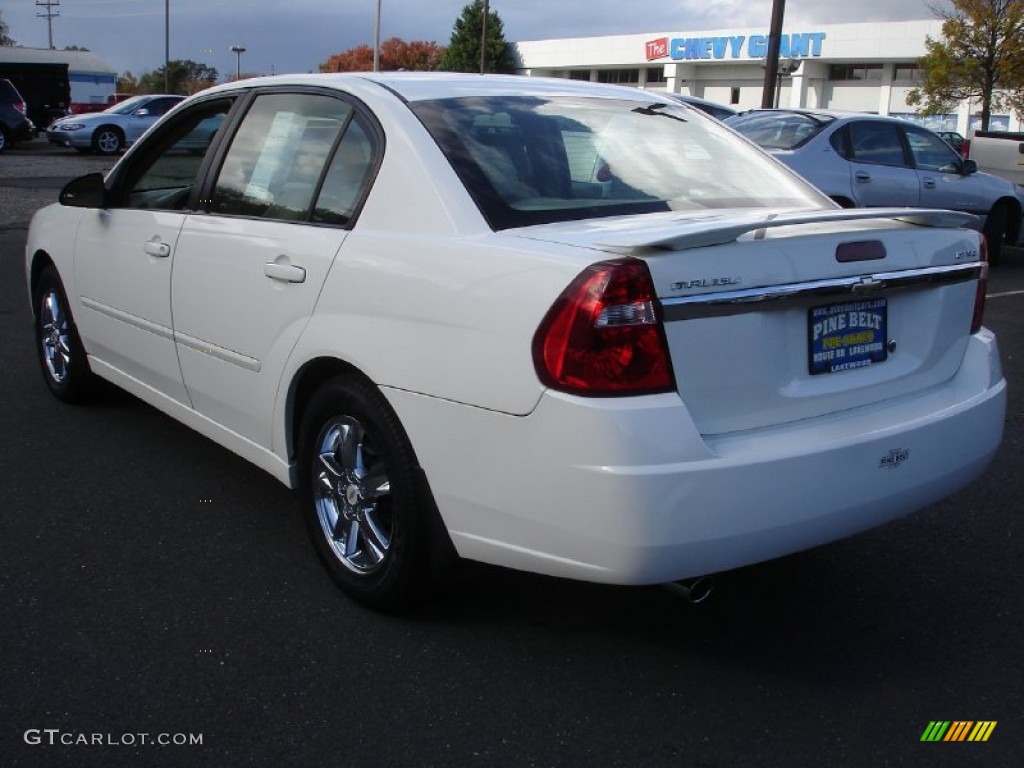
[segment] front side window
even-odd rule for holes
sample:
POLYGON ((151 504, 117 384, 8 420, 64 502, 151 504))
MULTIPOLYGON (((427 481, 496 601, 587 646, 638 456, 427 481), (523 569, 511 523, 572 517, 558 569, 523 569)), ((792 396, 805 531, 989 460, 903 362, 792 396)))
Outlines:
POLYGON ((902 166, 906 165, 902 141, 899 128, 895 123, 868 121, 860 121, 849 124, 851 158, 858 162, 892 166, 902 166))
POLYGON ((353 108, 342 100, 323 95, 306 93, 272 93, 259 96, 248 111, 232 141, 214 187, 210 211, 215 213, 285 220, 303 220, 308 217, 322 174, 335 143, 353 115, 353 108))
POLYGON ((447 157, 491 226, 497 229, 548 222, 651 212, 738 207, 821 207, 822 199, 814 190, 725 129, 683 107, 658 102, 565 96, 470 97, 416 102, 410 105, 447 157))
POLYGON ((959 158, 946 141, 935 134, 914 128, 906 128, 906 135, 915 166, 920 169, 937 171, 949 173, 958 173, 960 168, 959 158))
POLYGON ((135 154, 134 161, 126 169, 120 186, 123 190, 122 207, 145 209, 183 210, 189 200, 201 166, 213 140, 231 108, 232 100, 221 99, 216 101, 198 105, 179 115, 145 142, 145 150, 135 154))

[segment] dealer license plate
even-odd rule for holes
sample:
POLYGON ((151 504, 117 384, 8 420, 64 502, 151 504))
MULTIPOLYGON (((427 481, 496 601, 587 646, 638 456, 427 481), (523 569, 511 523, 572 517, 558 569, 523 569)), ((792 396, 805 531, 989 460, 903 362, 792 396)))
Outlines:
POLYGON ((875 299, 840 303, 810 308, 808 316, 809 359, 809 374, 814 375, 860 368, 883 362, 887 359, 887 298, 875 299))

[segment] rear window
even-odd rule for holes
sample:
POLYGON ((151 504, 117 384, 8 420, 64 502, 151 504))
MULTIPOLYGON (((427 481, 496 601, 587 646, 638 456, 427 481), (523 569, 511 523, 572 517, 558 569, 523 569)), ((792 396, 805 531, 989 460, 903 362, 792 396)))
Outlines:
POLYGON ((5 79, 0 79, 0 100, 7 102, 16 102, 23 101, 18 91, 10 81, 5 79))
POLYGON ((678 105, 599 98, 514 96, 510 97, 473 97, 414 102, 411 107, 441 148, 493 229, 560 221, 656 212, 744 207, 820 207, 824 200, 809 186, 717 124, 678 105))
POLYGON ((726 122, 732 128, 765 149, 791 150, 798 148, 823 130, 832 120, 799 113, 755 112, 730 118, 726 122))

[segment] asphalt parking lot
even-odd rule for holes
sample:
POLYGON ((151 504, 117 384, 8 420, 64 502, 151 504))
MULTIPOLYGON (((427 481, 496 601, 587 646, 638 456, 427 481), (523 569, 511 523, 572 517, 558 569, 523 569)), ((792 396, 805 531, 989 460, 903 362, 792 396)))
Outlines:
POLYGON ((111 392, 95 407, 69 407, 50 398, 37 371, 22 272, 27 213, 52 198, 66 179, 112 162, 37 143, 0 156, 0 487, 0 766, 682 766, 698 768, 745 766, 1017 766, 1024 751, 1024 531, 1021 526, 1024 353, 1024 250, 1012 249, 990 278, 987 324, 998 333, 1011 390, 1003 446, 988 473, 965 491, 909 518, 843 542, 724 575, 710 604, 691 607, 663 588, 615 588, 555 580, 483 566, 466 566, 447 592, 412 615, 387 618, 356 607, 335 590, 315 559, 291 494, 264 473, 130 396, 111 392), (932 720, 997 721, 986 743, 921 743, 921 735, 932 720), (202 744, 152 744, 161 735, 201 735, 202 744))

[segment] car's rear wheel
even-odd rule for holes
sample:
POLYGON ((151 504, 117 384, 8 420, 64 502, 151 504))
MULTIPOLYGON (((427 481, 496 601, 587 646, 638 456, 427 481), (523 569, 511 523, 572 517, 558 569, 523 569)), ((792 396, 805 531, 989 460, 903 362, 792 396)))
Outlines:
POLYGON ((8 147, 10 142, 5 129, 0 125, 0 153, 3 153, 8 147))
POLYGON ((1003 203, 997 203, 992 209, 987 217, 983 231, 986 238, 989 262, 995 264, 1000 261, 1007 234, 1009 228, 1010 214, 1008 206, 1003 203))
POLYGON ((37 283, 35 297, 35 323, 36 347, 44 378, 50 391, 59 399, 69 402, 82 402, 91 392, 95 381, 73 319, 62 283, 54 267, 48 266, 42 272, 37 283))
POLYGON ((120 129, 114 126, 102 126, 94 132, 92 142, 94 151, 104 155, 114 155, 121 151, 124 145, 124 136, 120 129))
POLYGON ((337 584, 354 599, 376 610, 396 610, 408 604, 426 581, 428 519, 417 488, 417 466, 411 445, 394 411, 377 388, 361 377, 346 375, 331 380, 317 391, 307 408, 300 433, 304 499, 307 526, 317 552, 337 584))

